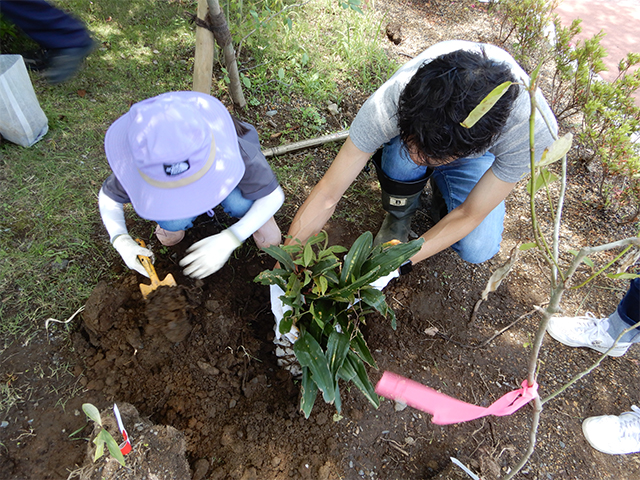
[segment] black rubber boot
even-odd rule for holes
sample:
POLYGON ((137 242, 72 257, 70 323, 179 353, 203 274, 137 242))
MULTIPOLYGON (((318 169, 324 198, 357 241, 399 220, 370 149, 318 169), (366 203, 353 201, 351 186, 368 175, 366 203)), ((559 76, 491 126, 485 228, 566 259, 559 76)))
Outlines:
POLYGON ((392 240, 398 240, 404 243, 408 241, 412 217, 419 206, 421 192, 408 196, 391 195, 382 190, 382 203, 383 207, 387 213, 379 230, 374 240, 374 246, 386 243, 392 240))
POLYGON ((448 214, 448 209, 445 201, 440 190, 433 179, 430 179, 430 183, 432 194, 431 196, 430 215, 434 223, 438 223, 442 218, 448 214))
POLYGON ((378 150, 371 159, 376 169, 382 192, 381 197, 383 207, 387 213, 380 229, 374 240, 374 245, 379 245, 394 240, 398 240, 404 243, 408 240, 412 218, 420 203, 420 195, 430 176, 431 170, 421 179, 409 182, 402 182, 391 179, 382 171, 381 162, 382 150, 378 150))

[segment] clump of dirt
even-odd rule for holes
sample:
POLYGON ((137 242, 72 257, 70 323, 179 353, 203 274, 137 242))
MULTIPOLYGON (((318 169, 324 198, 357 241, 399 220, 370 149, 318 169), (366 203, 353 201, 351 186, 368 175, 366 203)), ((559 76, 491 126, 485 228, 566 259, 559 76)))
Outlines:
POLYGON ((183 341, 191 331, 192 327, 189 321, 189 305, 182 287, 175 287, 161 286, 147 296, 146 310, 146 314, 148 321, 147 332, 150 336, 160 331, 170 341, 176 343, 183 341))
MULTIPOLYGON (((170 426, 162 425, 155 425, 147 419, 141 417, 136 408, 128 403, 119 403, 118 406, 124 426, 130 436, 135 436, 136 440, 131 452, 125 456, 125 467, 121 468, 117 460, 109 454, 106 446, 104 450, 105 454, 94 463, 96 447, 93 441, 102 428, 96 424, 87 445, 87 453, 83 467, 73 472, 69 478, 78 478, 82 480, 139 480, 145 478, 161 480, 191 480, 191 473, 186 457, 186 443, 183 434, 178 430, 170 426)), ((123 439, 112 410, 108 408, 101 413, 102 425, 113 437, 118 442, 123 439)))

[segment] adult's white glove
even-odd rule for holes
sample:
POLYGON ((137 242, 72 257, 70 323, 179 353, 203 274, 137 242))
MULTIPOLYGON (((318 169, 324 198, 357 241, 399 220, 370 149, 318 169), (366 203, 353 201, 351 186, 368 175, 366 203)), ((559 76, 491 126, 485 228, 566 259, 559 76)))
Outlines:
POLYGON ((180 266, 185 267, 183 273, 188 276, 199 279, 204 278, 219 270, 224 265, 231 255, 234 250, 241 245, 241 242, 231 230, 227 229, 218 234, 210 236, 195 243, 186 252, 188 255, 179 262, 180 266))
POLYGON ((369 285, 381 291, 389 284, 389 282, 400 275, 398 268, 387 275, 379 278, 369 285))
POLYGON ((149 279, 149 275, 138 259, 138 255, 149 257, 153 260, 153 252, 147 248, 141 247, 129 234, 119 234, 113 241, 113 245, 120 255, 127 266, 131 269, 136 271, 149 279))

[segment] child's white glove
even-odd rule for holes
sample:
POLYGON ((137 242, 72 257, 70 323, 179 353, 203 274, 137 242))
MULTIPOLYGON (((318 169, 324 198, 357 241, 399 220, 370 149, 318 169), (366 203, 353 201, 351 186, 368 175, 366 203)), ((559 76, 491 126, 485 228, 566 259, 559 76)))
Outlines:
POLYGON ((141 247, 129 234, 119 234, 113 241, 113 245, 120 255, 127 266, 131 269, 136 271, 149 279, 149 275, 138 259, 138 255, 149 257, 153 260, 153 252, 147 248, 141 247))
POLYGON ((180 266, 185 267, 183 273, 188 276, 199 279, 206 277, 219 270, 227 261, 235 249, 241 245, 241 242, 231 230, 227 229, 220 233, 203 239, 192 245, 187 251, 188 255, 179 262, 180 266))

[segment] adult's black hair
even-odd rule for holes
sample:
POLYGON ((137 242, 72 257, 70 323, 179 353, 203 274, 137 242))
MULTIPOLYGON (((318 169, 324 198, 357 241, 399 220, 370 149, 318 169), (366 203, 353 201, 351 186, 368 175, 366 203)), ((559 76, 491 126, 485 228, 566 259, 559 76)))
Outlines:
POLYGON ((397 117, 401 137, 408 149, 426 161, 433 164, 443 163, 485 151, 500 133, 506 122, 518 92, 518 87, 513 85, 482 119, 469 129, 460 125, 474 108, 497 86, 507 81, 516 81, 508 64, 494 61, 488 58, 483 49, 480 53, 463 50, 458 50, 438 57, 421 66, 400 95, 397 117))

